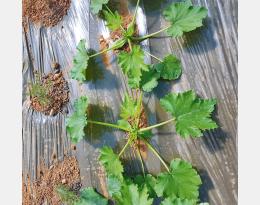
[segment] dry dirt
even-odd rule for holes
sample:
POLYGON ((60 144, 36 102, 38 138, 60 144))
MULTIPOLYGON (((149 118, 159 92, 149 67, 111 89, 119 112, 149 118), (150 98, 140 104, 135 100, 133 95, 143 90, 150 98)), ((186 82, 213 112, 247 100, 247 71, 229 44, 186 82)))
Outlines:
POLYGON ((22 190, 23 200, 22 205, 43 205, 46 201, 51 205, 62 205, 61 201, 55 190, 57 186, 62 184, 68 186, 71 190, 78 191, 81 187, 80 172, 77 160, 75 157, 65 157, 62 162, 57 162, 52 165, 48 168, 43 164, 40 167, 40 178, 36 181, 32 182, 28 176, 26 182, 23 179, 23 185, 22 190))
POLYGON ((27 28, 27 19, 32 22, 36 24, 42 25, 46 27, 51 27, 57 25, 63 18, 67 13, 69 8, 70 8, 71 0, 23 0, 22 3, 22 12, 23 26, 27 28))
POLYGON ((59 112, 61 112, 64 105, 66 105, 69 100, 69 90, 68 85, 63 76, 62 72, 57 72, 59 73, 50 73, 47 75, 42 77, 41 81, 42 85, 46 85, 46 84, 51 82, 51 85, 48 91, 48 95, 49 103, 46 105, 42 105, 37 98, 37 96, 35 97, 30 97, 31 107, 35 110, 43 113, 46 115, 51 115, 51 116, 55 115, 59 112))

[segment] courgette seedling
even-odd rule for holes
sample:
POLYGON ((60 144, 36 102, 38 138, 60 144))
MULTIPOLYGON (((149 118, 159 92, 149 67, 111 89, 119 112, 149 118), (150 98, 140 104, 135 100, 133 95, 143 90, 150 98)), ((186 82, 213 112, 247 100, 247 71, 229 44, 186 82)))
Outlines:
POLYGON ((159 153, 150 142, 152 135, 151 130, 167 124, 173 123, 176 127, 176 131, 181 137, 185 138, 189 136, 194 137, 202 136, 202 131, 216 128, 217 124, 210 118, 216 103, 215 99, 203 99, 199 98, 195 95, 194 91, 190 90, 182 93, 172 93, 167 95, 160 100, 160 104, 166 111, 170 113, 171 118, 163 122, 146 127, 139 127, 141 117, 142 107, 142 93, 137 100, 126 95, 121 107, 120 118, 116 123, 101 122, 88 119, 86 111, 88 104, 88 97, 82 96, 74 102, 74 112, 67 120, 67 131, 73 143, 77 143, 85 136, 84 131, 84 127, 88 123, 115 128, 127 133, 127 141, 119 153, 116 155, 110 147, 102 147, 100 159, 106 170, 107 176, 108 190, 111 198, 117 202, 116 204, 152 204, 154 197, 164 197, 162 204, 190 204, 192 205, 197 204, 199 195, 198 189, 201 184, 201 180, 195 169, 187 162, 179 159, 175 159, 168 165, 159 153), (139 184, 134 184, 131 179, 123 177, 123 167, 119 159, 125 151, 128 146, 134 147, 142 166, 143 180, 139 184), (138 140, 142 140, 145 144, 161 162, 165 168, 166 172, 159 173, 158 176, 154 177, 145 173, 144 163, 138 145, 138 140), (139 203, 131 201, 133 197, 139 197, 139 203), (132 197, 128 198, 122 197, 128 194, 132 197), (136 194, 134 191, 135 189, 139 191, 136 194), (141 203, 142 199, 146 201, 141 203), (150 187, 149 191, 147 186, 150 187))
MULTIPOLYGON (((71 71, 71 77, 82 83, 86 80, 86 71, 89 59, 97 56, 112 50, 117 50, 118 56, 118 63, 124 73, 127 77, 129 86, 137 91, 137 96, 134 98, 126 94, 121 107, 120 116, 119 120, 115 123, 95 121, 87 118, 88 97, 82 96, 75 101, 74 106, 74 113, 66 119, 66 128, 70 138, 73 143, 77 143, 85 137, 84 129, 88 123, 114 128, 126 133, 127 135, 126 143, 118 154, 115 154, 112 148, 106 146, 101 149, 101 154, 99 159, 105 168, 107 175, 107 183, 109 194, 109 199, 114 201, 117 205, 151 205, 156 197, 162 198, 161 205, 192 205, 199 204, 199 187, 201 184, 201 180, 196 170, 192 167, 190 163, 180 159, 173 159, 169 165, 154 147, 151 142, 152 130, 159 127, 167 124, 171 124, 175 126, 176 133, 183 138, 192 137, 199 137, 203 135, 203 131, 217 128, 217 124, 211 119, 211 115, 214 110, 216 99, 203 99, 198 97, 192 89, 181 93, 169 93, 159 100, 162 107, 171 117, 167 120, 154 125, 140 125, 141 118, 143 110, 143 92, 151 92, 158 84, 158 79, 170 80, 174 80, 179 78, 182 72, 181 63, 179 59, 172 54, 167 55, 165 58, 161 59, 146 51, 146 53, 159 62, 155 64, 149 65, 144 63, 145 52, 140 45, 140 42, 164 32, 173 37, 180 37, 184 32, 188 32, 202 26, 202 20, 207 16, 207 12, 206 8, 198 6, 193 6, 190 1, 174 3, 164 10, 163 15, 169 25, 159 31, 143 36, 136 35, 135 28, 136 15, 140 0, 137 0, 137 5, 131 23, 125 28, 122 26, 123 22, 121 17, 118 12, 112 12, 107 5, 108 0, 91 0, 91 8, 94 14, 103 12, 108 28, 111 30, 122 29, 123 36, 115 42, 108 48, 94 54, 90 55, 85 47, 86 41, 82 39, 77 47, 77 52, 73 62, 74 65, 71 71), (124 170, 120 159, 125 151, 131 145, 136 152, 142 166, 142 176, 128 177, 124 174, 124 170), (145 172, 144 163, 138 145, 138 141, 142 141, 161 162, 165 169, 165 171, 153 176, 145 172), (121 49, 125 45, 129 45, 129 52, 121 49)), ((83 204, 108 204, 107 200, 99 200, 100 194, 97 198, 93 196, 93 200, 83 204)), ((79 200, 72 205, 78 205, 79 201, 84 200, 79 196, 79 200)))
POLYGON ((82 38, 77 47, 77 52, 73 61, 73 67, 70 73, 72 78, 81 82, 86 81, 86 70, 88 67, 88 60, 97 56, 112 50, 117 50, 118 59, 118 63, 124 73, 128 78, 128 83, 131 88, 136 89, 141 89, 147 92, 149 92, 158 85, 158 79, 170 80, 174 80, 179 78, 181 74, 181 62, 175 55, 169 54, 162 59, 142 49, 140 42, 153 37, 165 31, 169 36, 176 37, 182 36, 184 32, 189 32, 203 25, 202 21, 207 15, 207 9, 199 6, 193 6, 190 1, 176 3, 172 3, 169 7, 164 10, 163 15, 165 19, 169 24, 168 26, 156 32, 143 36, 138 36, 135 31, 135 26, 137 10, 140 0, 137 1, 137 5, 132 20, 129 24, 126 29, 123 26, 123 19, 118 12, 112 12, 107 5, 108 0, 91 0, 91 7, 94 13, 103 12, 109 29, 113 31, 120 29, 122 33, 121 37, 109 47, 94 54, 90 54, 86 47, 86 41, 82 38), (145 53, 159 62, 151 65, 145 64, 144 59, 145 53), (127 44, 131 50, 129 52, 119 49, 127 44))

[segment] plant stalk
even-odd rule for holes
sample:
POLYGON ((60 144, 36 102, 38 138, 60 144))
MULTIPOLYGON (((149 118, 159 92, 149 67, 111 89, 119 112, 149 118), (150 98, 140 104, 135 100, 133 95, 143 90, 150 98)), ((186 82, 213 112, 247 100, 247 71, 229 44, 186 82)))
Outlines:
POLYGON ((157 60, 161 62, 163 62, 163 60, 158 57, 157 57, 154 55, 144 50, 145 54, 146 53, 157 60))
POLYGON ((128 43, 131 51, 132 51, 132 45, 130 39, 128 39, 128 43))
POLYGON ((170 172, 169 168, 165 162, 161 157, 157 151, 156 151, 150 143, 145 140, 145 142, 149 149, 157 156, 164 166, 168 172, 170 172))
POLYGON ((145 172, 143 160, 141 155, 139 147, 137 145, 136 150, 137 148, 137 154, 141 163, 142 171, 144 178, 145 176, 145 172))
POLYGON ((106 8, 110 13, 111 14, 114 16, 114 14, 106 4, 105 5, 106 8))
POLYGON ((132 20, 131 24, 134 24, 136 20, 136 17, 139 5, 140 1, 141 0, 137 0, 137 2, 134 15, 132 20))
POLYGON ((137 115, 138 113, 137 118, 137 122, 136 123, 138 124, 136 124, 139 129, 139 123, 141 116, 142 106, 142 102, 143 94, 141 90, 140 91, 140 95, 138 103, 138 106, 137 115))
POLYGON ((132 40, 138 41, 142 41, 152 37, 170 28, 172 26, 168 26, 158 31, 141 37, 132 37, 132 40))
POLYGON ((162 126, 171 122, 175 120, 175 118, 172 118, 172 119, 165 121, 161 123, 157 124, 144 128, 140 129, 139 132, 141 132, 153 129, 154 128, 162 126))
POLYGON ((109 127, 111 127, 125 131, 129 132, 131 131, 126 128, 115 124, 114 124, 102 122, 97 121, 87 120, 88 123, 97 124, 97 125, 101 125, 109 127))
POLYGON ((120 150, 119 157, 123 154, 123 153, 130 143, 131 141, 131 137, 130 139, 129 137, 127 142, 121 151, 120 150))
POLYGON ((118 46, 119 46, 119 44, 115 44, 117 45, 114 45, 111 47, 103 50, 99 52, 89 56, 89 58, 91 58, 99 55, 109 51, 112 50, 118 46))

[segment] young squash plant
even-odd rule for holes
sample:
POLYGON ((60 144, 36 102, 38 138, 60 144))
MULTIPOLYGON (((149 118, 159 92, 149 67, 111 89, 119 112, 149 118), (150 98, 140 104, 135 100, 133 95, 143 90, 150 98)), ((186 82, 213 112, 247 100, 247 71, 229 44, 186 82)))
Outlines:
POLYGON ((57 190, 64 202, 70 204, 76 205, 81 204, 108 204, 108 199, 113 201, 118 205, 152 205, 156 197, 161 199, 160 205, 187 205, 208 204, 199 202, 199 187, 202 183, 199 175, 189 162, 179 159, 174 159, 168 164, 151 144, 152 133, 152 129, 168 124, 175 125, 176 133, 183 138, 192 137, 199 137, 203 135, 203 131, 217 128, 217 124, 211 119, 211 115, 214 110, 216 99, 203 99, 198 97, 192 89, 181 93, 169 93, 159 100, 162 107, 171 117, 167 120, 154 125, 144 125, 141 123, 144 110, 142 102, 143 92, 151 92, 158 84, 159 79, 170 80, 174 80, 179 78, 182 72, 181 61, 175 56, 172 53, 161 59, 147 52, 146 53, 159 62, 148 66, 144 61, 145 51, 140 47, 139 43, 160 33, 164 32, 173 37, 180 37, 184 32, 188 32, 202 26, 202 21, 207 15, 207 10, 203 7, 197 6, 193 6, 190 1, 186 1, 172 4, 164 10, 163 15, 169 25, 159 31, 143 36, 139 36, 135 34, 135 24, 139 0, 137 2, 136 8, 131 23, 124 29, 122 18, 117 11, 113 13, 107 5, 108 0, 91 0, 91 6, 92 12, 96 14, 102 12, 106 20, 108 28, 112 30, 121 29, 123 34, 122 37, 115 42, 108 48, 94 54, 90 55, 85 46, 85 40, 81 40, 77 48, 77 52, 73 62, 73 67, 71 71, 71 77, 82 83, 86 80, 86 71, 89 59, 95 57, 111 50, 117 50, 118 56, 118 63, 123 73, 127 76, 129 85, 132 89, 136 89, 139 94, 134 98, 126 94, 122 104, 119 118, 116 123, 95 121, 87 118, 87 113, 88 101, 87 97, 82 96, 74 102, 74 113, 66 119, 66 128, 70 138, 73 143, 77 143, 85 136, 84 129, 88 123, 115 128, 127 134, 127 139, 125 144, 119 153, 115 153, 111 148, 106 146, 102 148, 99 160, 105 168, 107 175, 107 185, 110 198, 106 199, 99 194, 94 192, 92 188, 87 188, 83 190, 83 194, 77 195, 62 186, 57 190), (142 166, 142 174, 135 177, 129 177, 124 173, 124 169, 120 160, 127 147, 132 147, 136 152, 142 166), (166 170, 155 176, 145 173, 144 164, 139 145, 138 145, 141 140, 161 162, 166 170), (119 49, 127 44, 130 52, 119 49), (88 201, 84 201, 87 197, 88 201))

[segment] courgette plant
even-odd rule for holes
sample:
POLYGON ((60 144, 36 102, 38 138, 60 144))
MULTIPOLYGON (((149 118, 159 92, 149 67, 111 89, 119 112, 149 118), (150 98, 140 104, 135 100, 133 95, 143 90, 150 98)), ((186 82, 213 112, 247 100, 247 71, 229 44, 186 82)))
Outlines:
MULTIPOLYGON (((182 138, 193 137, 199 137, 203 135, 203 131, 217 128, 217 124, 211 119, 211 115, 214 110, 216 99, 204 99, 197 97, 194 91, 190 90, 179 93, 170 93, 164 96, 160 101, 162 108, 172 116, 164 121, 154 125, 141 126, 140 123, 143 110, 142 100, 143 96, 143 92, 150 92, 157 86, 160 79, 169 80, 174 80, 179 78, 182 72, 181 62, 176 56, 169 54, 165 58, 161 59, 147 52, 146 53, 159 62, 149 65, 145 64, 144 59, 145 52, 139 44, 144 40, 151 38, 162 32, 167 32, 167 34, 173 37, 177 37, 182 36, 184 32, 188 32, 202 26, 202 20, 207 16, 207 12, 206 8, 198 6, 193 6, 190 1, 186 1, 172 4, 164 10, 163 15, 169 25, 159 31, 143 36, 139 36, 135 34, 135 24, 139 0, 137 2, 136 8, 131 22, 126 29, 122 26, 123 22, 121 17, 118 12, 112 12, 107 5, 108 0, 91 0, 91 6, 92 12, 96 14, 102 12, 104 15, 108 28, 112 31, 117 29, 121 29, 123 35, 120 39, 113 43, 110 47, 92 55, 89 55, 85 40, 81 40, 78 45, 71 72, 71 77, 82 83, 86 80, 86 74, 89 59, 95 57, 111 50, 117 50, 118 56, 118 63, 123 72, 127 77, 129 86, 133 89, 137 90, 137 96, 133 97, 126 94, 122 104, 118 121, 115 123, 95 121, 87 118, 88 97, 82 96, 74 102, 74 113, 66 119, 66 128, 70 138, 73 143, 77 143, 85 137, 84 129, 88 123, 115 128, 127 134, 127 139, 125 144, 119 153, 114 153, 113 149, 106 146, 101 149, 99 160, 106 170, 107 176, 107 184, 109 195, 109 199, 120 205, 149 205, 153 204, 155 198, 160 198, 160 205, 188 205, 207 204, 199 201, 199 187, 202 183, 199 175, 189 162, 179 159, 174 159, 168 164, 150 142, 152 135, 151 130, 167 124, 171 124, 175 126, 176 131, 182 138), (129 177, 124 173, 124 169, 120 159, 128 146, 134 147, 142 166, 142 174, 134 177, 129 177), (165 171, 153 176, 145 172, 143 160, 138 145, 140 140, 148 147, 161 162, 165 169, 165 171), (120 50, 127 43, 130 49, 130 52, 120 50)), ((108 199, 95 192, 93 188, 84 188, 79 195, 72 192, 65 187, 59 187, 57 190, 64 202, 75 205, 84 204, 97 204, 104 205, 108 203, 108 199), (72 196, 73 200, 69 197, 72 196)))

